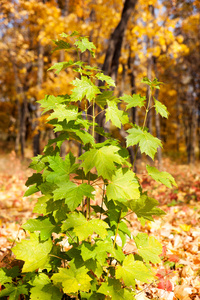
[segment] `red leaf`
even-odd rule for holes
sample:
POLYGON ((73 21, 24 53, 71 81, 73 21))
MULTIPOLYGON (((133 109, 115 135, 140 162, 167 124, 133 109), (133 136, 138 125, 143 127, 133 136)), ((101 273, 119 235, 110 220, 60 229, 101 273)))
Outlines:
POLYGON ((173 287, 171 282, 169 280, 165 279, 161 279, 160 282, 159 282, 157 287, 160 289, 162 289, 168 291, 172 291, 173 287))
POLYGON ((178 262, 179 261, 179 257, 177 255, 171 254, 173 255, 168 255, 168 261, 173 262, 178 262))

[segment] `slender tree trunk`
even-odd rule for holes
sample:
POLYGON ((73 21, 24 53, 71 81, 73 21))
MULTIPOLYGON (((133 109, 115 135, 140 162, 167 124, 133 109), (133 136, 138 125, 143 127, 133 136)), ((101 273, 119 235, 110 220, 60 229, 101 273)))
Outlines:
POLYGON ((176 149, 179 154, 180 148, 180 96, 178 84, 177 85, 177 94, 176 109, 176 119, 177 123, 176 138, 176 149))
MULTIPOLYGON (((146 43, 147 49, 147 76, 149 79, 150 81, 152 78, 153 60, 152 54, 150 51, 148 54, 148 49, 153 47, 153 39, 149 39, 148 35, 147 37, 147 45, 146 43)), ((149 110, 147 118, 147 126, 151 135, 153 132, 153 111, 151 110, 149 110)), ((152 101, 151 97, 149 100, 150 94, 150 88, 148 85, 147 90, 147 98, 149 102, 149 107, 152 107, 152 101)), ((153 5, 149 5, 149 10, 152 16, 152 19, 154 16, 154 9, 153 5)), ((152 158, 148 156, 148 160, 150 164, 153 164, 153 162, 152 158)))
POLYGON ((15 151, 17 155, 18 153, 20 148, 22 159, 24 158, 25 150, 25 145, 26 127, 27 107, 27 100, 25 96, 24 90, 21 83, 18 75, 17 66, 15 61, 16 60, 11 57, 12 63, 13 63, 13 67, 15 79, 15 87, 17 95, 17 101, 16 99, 18 114, 17 128, 18 127, 17 135, 15 143, 15 151))
MULTIPOLYGON (((131 94, 135 94, 136 92, 135 80, 134 69, 134 57, 132 57, 131 52, 131 48, 129 48, 129 55, 127 65, 128 63, 128 74, 130 79, 131 93, 131 94)), ((132 107, 131 110, 132 122, 138 125, 139 125, 138 114, 137 107, 132 107)))
POLYGON ((120 89, 118 97, 121 97, 123 95, 125 86, 126 74, 126 65, 124 64, 122 64, 122 73, 121 82, 120 89))
MULTIPOLYGON (((148 57, 147 62, 147 76, 151 81, 152 77, 153 61, 152 53, 150 51, 148 54, 148 49, 153 47, 153 39, 149 39, 147 36, 147 53, 148 57)), ((150 133, 152 134, 153 130, 152 121, 153 116, 152 111, 151 109, 148 113, 147 123, 147 127, 148 127, 150 133)), ((153 18, 154 16, 154 7, 151 5, 149 5, 149 10, 152 16, 153 18)), ((148 85, 147 92, 147 99, 149 99, 150 92, 150 88, 148 85)), ((152 101, 150 98, 150 102, 149 107, 153 106, 152 105, 152 101)))
MULTIPOLYGON (((121 50, 124 36, 128 21, 132 12, 133 12, 136 4, 138 0, 125 0, 120 22, 119 23, 112 34, 109 41, 104 62, 102 69, 105 74, 111 76, 116 82, 118 72, 119 60, 121 54, 121 50)), ((105 115, 103 114, 99 114, 97 118, 97 123, 103 128, 105 115)), ((98 135, 97 138, 98 142, 102 142, 104 139, 102 136, 98 135)))
POLYGON ((106 55, 102 69, 103 70, 105 74, 109 75, 112 77, 116 78, 118 70, 119 58, 121 54, 121 51, 124 34, 126 29, 129 18, 134 9, 137 2, 137 0, 126 0, 124 4, 120 22, 119 23, 112 34, 110 38, 106 55))
MULTIPOLYGON (((39 119, 41 114, 39 108, 39 106, 36 102, 35 119, 35 120, 33 124, 33 130, 37 132, 34 136, 33 139, 33 152, 34 156, 40 154, 40 137, 41 133, 38 127, 39 127, 39 119)), ((40 90, 43 82, 43 77, 44 59, 43 60, 44 52, 44 48, 40 41, 38 43, 38 63, 37 82, 37 86, 40 90)))

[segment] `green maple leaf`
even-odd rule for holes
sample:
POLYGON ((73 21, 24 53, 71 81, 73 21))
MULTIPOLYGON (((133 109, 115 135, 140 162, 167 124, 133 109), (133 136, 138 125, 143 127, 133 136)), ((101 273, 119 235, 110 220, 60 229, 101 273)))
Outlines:
POLYGON ((28 290, 26 286, 25 285, 21 285, 19 284, 16 286, 12 284, 5 284, 4 287, 6 288, 1 291, 0 292, 0 298, 6 299, 2 297, 4 297, 9 296, 9 300, 18 300, 20 295, 28 295, 28 290))
POLYGON ((67 122, 68 122, 72 120, 76 120, 79 114, 78 112, 78 108, 73 105, 69 105, 67 106, 63 104, 58 104, 54 110, 54 111, 47 119, 49 120, 56 119, 60 122, 64 121, 66 118, 67 122))
POLYGON ((39 189, 36 184, 34 185, 29 187, 27 191, 25 192, 24 197, 27 197, 39 191, 39 189))
POLYGON ((108 185, 106 191, 106 195, 107 193, 108 200, 118 200, 123 199, 125 200, 136 199, 140 197, 139 187, 140 187, 135 175, 132 171, 127 168, 123 168, 125 169, 118 169, 114 175, 112 176, 111 181, 108 185))
MULTIPOLYGON (((120 284, 119 280, 108 278, 108 282, 103 282, 97 292, 103 294, 107 296, 113 300, 133 300, 134 298, 134 293, 127 289, 121 287, 121 282, 120 284)), ((107 297, 106 298, 107 300, 107 297)))
POLYGON ((11 283, 12 281, 12 277, 7 275, 6 271, 4 269, 0 269, 0 279, 1 285, 4 285, 6 283, 11 283))
POLYGON ((147 164, 146 168, 148 172, 148 176, 149 174, 154 180, 163 184, 169 188, 172 188, 172 185, 177 186, 177 185, 172 175, 167 172, 161 172, 157 169, 154 167, 152 167, 148 165, 147 164))
POLYGON ((91 134, 84 130, 78 129, 80 130, 72 130, 76 135, 77 136, 79 137, 81 141, 84 145, 90 143, 92 145, 96 144, 95 143, 94 137, 91 134))
POLYGON ((125 257, 122 251, 122 249, 118 250, 120 249, 113 248, 113 242, 109 239, 105 239, 107 240, 101 241, 102 240, 97 241, 95 245, 91 245, 88 243, 84 242, 81 248, 81 255, 84 261, 91 259, 96 259, 100 264, 102 267, 105 263, 107 258, 108 258, 108 254, 119 261, 123 261, 125 257))
POLYGON ((72 92, 71 96, 71 100, 74 101, 80 101, 85 97, 90 101, 92 101, 96 96, 96 95, 100 93, 100 91, 98 87, 92 83, 90 79, 85 76, 81 76, 81 79, 76 78, 72 83, 75 87, 72 92))
POLYGON ((95 98, 95 103, 100 107, 103 109, 104 109, 104 108, 107 104, 107 100, 113 101, 117 103, 120 101, 118 100, 120 99, 116 98, 117 97, 113 95, 113 91, 103 91, 101 94, 97 95, 96 100, 95 98))
POLYGON ((140 198, 136 200, 132 200, 128 202, 128 205, 131 210, 136 213, 137 216, 144 225, 145 221, 146 220, 154 221, 153 216, 156 215, 158 216, 163 215, 166 213, 159 208, 157 207, 159 204, 159 203, 156 199, 148 197, 146 193, 143 193, 140 198), (144 218, 144 223, 143 221, 144 218))
POLYGON ((98 149, 91 149, 79 157, 80 160, 84 160, 80 167, 84 167, 83 168, 86 175, 93 167, 96 167, 98 174, 98 176, 102 176, 105 179, 111 179, 113 174, 115 173, 116 169, 115 163, 122 164, 123 162, 123 158, 117 153, 120 149, 116 146, 108 145, 110 146, 103 146, 102 148, 98 149))
POLYGON ((43 182, 42 175, 43 174, 37 173, 33 173, 32 176, 29 177, 25 184, 27 186, 33 185, 33 184, 37 183, 37 185, 39 185, 43 182))
POLYGON ((124 94, 120 99, 129 104, 126 106, 126 110, 133 107, 140 107, 141 109, 142 105, 143 107, 146 100, 146 97, 144 96, 143 98, 142 96, 137 94, 133 94, 132 96, 124 94))
POLYGON ((77 63, 74 63, 74 62, 70 60, 69 62, 60 62, 56 63, 48 69, 48 71, 53 69, 57 70, 55 72, 55 74, 59 74, 62 70, 67 68, 67 67, 75 65, 77 63))
POLYGON ((153 263, 160 263, 161 261, 159 256, 162 252, 162 245, 152 236, 149 237, 146 233, 138 233, 138 234, 135 238, 134 236, 134 240, 138 249, 138 252, 141 257, 142 255, 142 257, 146 263, 152 262, 153 263))
POLYGON ((80 36, 79 32, 75 31, 74 31, 69 35, 65 33, 64 32, 60 34, 60 36, 66 38, 76 36, 80 36))
POLYGON ((58 228, 53 224, 52 224, 48 218, 44 219, 39 218, 37 219, 29 219, 22 227, 22 228, 31 232, 38 231, 40 231, 40 236, 42 241, 49 239, 51 236, 52 232, 57 232, 58 228))
POLYGON ((45 95, 45 98, 41 100, 37 101, 41 106, 43 109, 43 110, 42 114, 46 113, 46 112, 55 108, 56 108, 57 105, 62 103, 64 102, 68 102, 70 98, 69 99, 69 95, 60 95, 56 97, 53 95, 45 95))
POLYGON ((116 273, 116 277, 117 279, 121 279, 122 278, 126 286, 133 286, 134 288, 135 283, 135 279, 139 280, 142 282, 148 282, 149 280, 153 280, 153 277, 149 270, 144 264, 143 262, 134 260, 134 256, 131 254, 125 257, 123 264, 123 266, 117 266, 116 273))
POLYGON ((125 257, 123 252, 121 248, 117 249, 113 247, 113 242, 109 239, 102 241, 97 241, 95 250, 94 250, 96 253, 96 258, 102 266, 105 262, 105 257, 106 259, 108 255, 108 253, 110 257, 110 255, 117 260, 121 262, 122 261, 123 261, 125 257))
POLYGON ((90 281, 93 279, 87 274, 88 270, 85 266, 77 268, 76 267, 73 261, 71 261, 69 265, 69 269, 67 269, 59 268, 59 273, 53 275, 51 279, 53 280, 54 284, 61 284, 63 288, 64 293, 76 293, 79 291, 89 291, 91 285, 90 281))
POLYGON ((86 183, 84 183, 78 186, 74 183, 70 181, 68 182, 61 182, 57 184, 58 186, 58 188, 53 192, 55 201, 56 200, 63 199, 65 199, 65 202, 70 210, 72 211, 77 208, 78 205, 82 202, 83 196, 86 196, 90 198, 94 198, 94 196, 92 193, 94 190, 94 188, 86 183))
POLYGON ((149 155, 153 160, 158 147, 162 147, 162 143, 161 142, 158 138, 154 137, 149 133, 145 130, 144 131, 140 128, 139 127, 137 128, 132 128, 126 131, 130 134, 126 137, 127 141, 127 147, 139 144, 141 152, 142 153, 144 153, 148 155, 149 155))
POLYGON ((31 169, 38 171, 36 172, 41 172, 44 168, 45 167, 45 163, 42 155, 38 155, 34 157, 33 156, 32 161, 29 167, 29 168, 33 168, 31 169))
POLYGON ((53 41, 57 46, 53 51, 53 52, 57 50, 68 49, 72 48, 71 47, 70 44, 62 40, 53 40, 53 41))
POLYGON ((31 233, 30 236, 30 240, 23 240, 13 248, 12 249, 13 252, 16 256, 16 258, 25 261, 25 263, 23 267, 22 272, 32 272, 39 268, 43 268, 47 261, 52 247, 52 243, 51 239, 48 240, 44 242, 40 242, 39 239, 39 233, 31 233))
POLYGON ((114 80, 109 76, 105 75, 102 73, 98 73, 95 75, 99 80, 104 81, 110 86, 116 87, 114 86, 116 86, 114 80))
POLYGON ((85 50, 90 50, 88 51, 93 52, 92 48, 93 49, 96 49, 95 45, 91 42, 90 43, 87 37, 83 37, 83 39, 81 36, 80 40, 78 40, 74 43, 81 51, 82 52, 87 51, 85 50))
POLYGON ((159 101, 154 98, 155 105, 155 109, 157 113, 158 114, 159 114, 163 117, 168 118, 169 113, 166 106, 159 101))
POLYGON ((119 110, 117 104, 113 101, 111 101, 107 100, 108 108, 104 111, 106 111, 106 122, 108 122, 110 120, 116 127, 121 128, 121 125, 129 122, 128 115, 121 110, 119 110))
POLYGON ((160 85, 164 83, 158 81, 157 78, 153 78, 155 79, 152 81, 147 78, 149 77, 144 77, 142 81, 141 82, 146 84, 150 86, 152 88, 150 89, 157 88, 155 89, 160 89, 160 85))
POLYGON ((47 211, 47 203, 52 197, 52 195, 46 195, 41 197, 40 197, 35 205, 34 209, 33 210, 34 213, 42 214, 44 215, 48 214, 47 211))
POLYGON ((66 155, 64 160, 58 155, 54 156, 50 156, 48 157, 49 167, 55 172, 49 172, 51 173, 46 176, 46 180, 50 182, 57 183, 69 180, 69 174, 74 172, 78 167, 78 164, 75 164, 75 158, 71 152, 70 153, 66 155))
POLYGON ((108 226, 104 221, 96 219, 91 219, 93 220, 87 221, 81 226, 76 226, 74 229, 74 231, 78 237, 80 241, 83 240, 84 240, 94 233, 94 232, 100 236, 104 239, 108 234, 106 228, 108 228, 108 226))
POLYGON ((69 230, 67 229, 73 228, 73 232, 77 235, 80 241, 84 240, 94 233, 94 232, 99 235, 103 238, 104 238, 108 235, 106 228, 108 228, 108 225, 102 220, 94 219, 87 221, 83 215, 79 213, 75 212, 73 213, 72 213, 68 216, 67 220, 64 221, 62 227, 62 231, 69 230))
POLYGON ((34 278, 34 280, 29 282, 33 287, 30 290, 30 300, 36 300, 40 299, 51 300, 59 299, 58 300, 62 298, 62 294, 58 288, 52 285, 51 281, 46 274, 42 273, 39 274, 39 275, 34 278))

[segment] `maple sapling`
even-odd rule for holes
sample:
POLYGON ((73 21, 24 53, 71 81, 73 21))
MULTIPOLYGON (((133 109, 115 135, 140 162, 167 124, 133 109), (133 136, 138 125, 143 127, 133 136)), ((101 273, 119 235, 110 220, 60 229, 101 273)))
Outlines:
MULTIPOLYGON (((74 88, 66 95, 46 95, 43 100, 38 101, 44 113, 48 114, 47 123, 54 127, 54 132, 60 134, 54 139, 50 139, 42 154, 33 158, 30 167, 36 172, 25 182, 28 187, 25 196, 41 191, 33 212, 38 214, 37 218, 28 220, 22 227, 27 232, 29 237, 16 245, 12 250, 18 260, 24 260, 22 269, 0 270, 0 275, 4 289, 0 293, 0 297, 8 296, 15 291, 15 300, 22 294, 27 299, 62 299, 66 296, 78 299, 133 299, 136 292, 135 281, 150 283, 155 278, 149 264, 159 264, 163 246, 153 237, 141 232, 132 237, 126 217, 130 212, 136 214, 140 222, 144 225, 146 221, 153 221, 155 216, 160 216, 165 213, 158 207, 158 201, 150 197, 144 192, 129 160, 129 154, 126 148, 122 147, 119 141, 108 134, 96 122, 98 113, 96 107, 105 112, 106 122, 110 122, 118 128, 129 123, 129 128, 127 132, 127 147, 137 145, 142 152, 154 159, 158 147, 162 146, 161 141, 150 134, 145 126, 149 107, 149 99, 140 95, 124 95, 118 99, 110 89, 115 86, 114 81, 97 68, 89 65, 80 60, 73 61, 55 63, 49 70, 55 70, 56 75, 66 68, 71 68, 77 76, 72 82, 74 88), (63 159, 60 154, 61 144, 66 141, 73 140, 82 145, 83 153, 76 158, 70 151, 63 159), (145 109, 145 118, 142 128, 130 122, 127 110, 138 106, 145 109), (137 249, 137 254, 126 254, 123 250, 127 237, 132 238, 137 249), (105 141, 97 144, 95 138, 97 133, 105 136, 105 141), (96 204, 99 196, 99 187, 101 191, 101 205, 96 204), (95 84, 99 80, 107 84, 100 87, 95 84), (120 108, 122 101, 126 107, 125 111, 120 108), (86 103, 82 110, 80 103, 86 103), (89 112, 92 105, 92 116, 89 112), (64 247, 67 239, 68 246, 64 247)), ((61 33, 61 39, 54 41, 57 50, 63 50, 80 53, 87 51, 94 57, 95 45, 85 37, 80 36, 76 31, 69 35, 61 33)), ((155 168, 147 165, 147 172, 155 180, 169 187, 176 184, 172 176, 166 172, 161 172, 155 168)), ((157 113, 164 117, 169 116, 166 107, 154 98, 154 106, 157 113)), ((150 86, 151 91, 160 87, 161 83, 155 79, 151 81, 145 77, 142 82, 150 86)))

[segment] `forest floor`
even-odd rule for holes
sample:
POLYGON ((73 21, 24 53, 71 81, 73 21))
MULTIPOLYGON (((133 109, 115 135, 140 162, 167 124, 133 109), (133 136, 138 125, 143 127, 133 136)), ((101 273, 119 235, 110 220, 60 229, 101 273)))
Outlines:
MULTIPOLYGON (((137 300, 157 299, 168 300, 200 300, 200 165, 191 166, 178 164, 164 158, 162 170, 168 172, 174 176, 178 186, 170 190, 163 185, 157 183, 147 176, 145 169, 145 164, 141 163, 138 169, 138 176, 141 180, 143 188, 148 191, 149 196, 156 198, 160 204, 160 208, 166 212, 165 216, 161 218, 157 218, 154 222, 148 222, 143 228, 133 213, 130 219, 130 228, 133 236, 142 231, 154 236, 163 244, 163 252, 161 256, 162 263, 158 265, 152 265, 157 278, 151 285, 143 285, 137 282, 137 300)), ((28 198, 22 198, 26 189, 25 182, 32 172, 28 167, 28 160, 22 164, 13 153, 9 155, 0 156, 0 267, 4 267, 13 262, 14 258, 10 250, 13 245, 18 241, 25 238, 25 233, 20 227, 28 219, 33 216, 32 212, 37 196, 31 196, 28 198)), ((134 241, 130 239, 124 249, 125 253, 129 253, 134 251, 134 241)))

